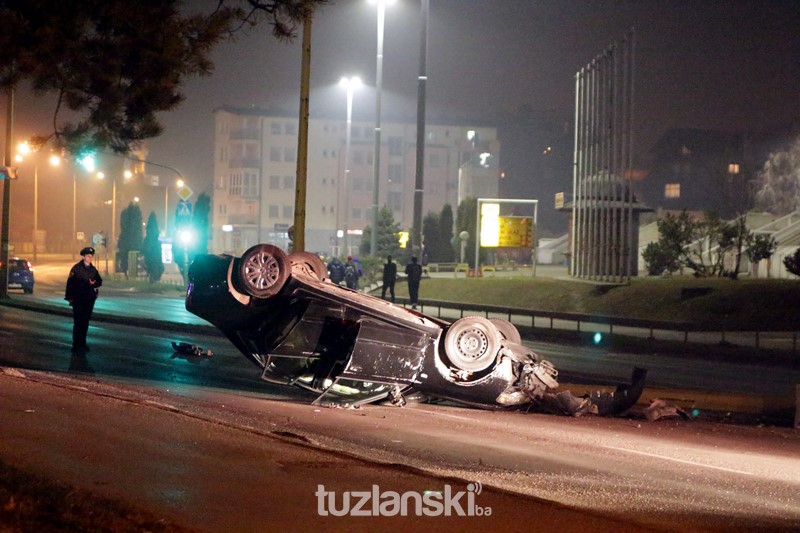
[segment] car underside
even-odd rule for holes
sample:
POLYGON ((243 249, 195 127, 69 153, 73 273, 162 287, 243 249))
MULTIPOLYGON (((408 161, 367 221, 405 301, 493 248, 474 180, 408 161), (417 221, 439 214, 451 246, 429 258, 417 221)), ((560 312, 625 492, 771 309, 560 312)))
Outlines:
POLYGON ((577 398, 567 391, 559 391, 556 369, 523 343, 517 328, 507 320, 468 316, 450 323, 332 283, 322 260, 314 254, 299 251, 288 255, 274 245, 262 244, 250 248, 240 259, 226 254, 198 256, 190 267, 186 309, 215 325, 241 352, 259 368, 265 381, 304 388, 317 394, 316 404, 353 406, 383 400, 402 405, 410 398, 440 399, 487 408, 531 407, 572 415, 591 413, 606 415, 622 413, 636 403, 642 391, 646 372, 635 368, 631 385, 620 386, 614 393, 577 398))

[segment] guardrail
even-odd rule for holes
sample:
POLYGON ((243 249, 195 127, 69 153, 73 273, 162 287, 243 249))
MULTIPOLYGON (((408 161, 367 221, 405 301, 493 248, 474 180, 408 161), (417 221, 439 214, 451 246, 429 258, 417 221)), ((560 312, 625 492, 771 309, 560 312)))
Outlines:
MULTIPOLYGON (((579 333, 586 332, 599 332, 611 335, 620 335, 690 343, 751 346, 758 349, 776 349, 797 354, 800 331, 780 331, 776 330, 742 331, 695 322, 660 321, 623 317, 514 308, 505 306, 421 299, 417 303, 421 312, 441 318, 452 320, 473 315, 482 315, 488 318, 503 318, 518 326, 534 329, 569 330, 579 333)), ((397 304, 411 305, 407 297, 397 297, 397 304)))

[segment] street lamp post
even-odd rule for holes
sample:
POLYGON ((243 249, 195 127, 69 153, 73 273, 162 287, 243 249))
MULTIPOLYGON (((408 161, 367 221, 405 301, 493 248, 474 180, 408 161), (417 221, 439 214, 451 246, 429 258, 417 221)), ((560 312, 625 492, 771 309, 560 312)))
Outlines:
POLYGON ((344 198, 344 213, 342 216, 343 221, 344 255, 349 255, 349 178, 350 166, 349 168, 352 121, 353 94, 355 89, 361 86, 361 80, 357 77, 343 77, 340 81, 340 85, 346 88, 347 100, 346 133, 344 163, 344 172, 342 189, 344 198))
MULTIPOLYGON (((38 167, 39 169, 38 161, 34 161, 34 204, 33 208, 34 220, 32 240, 33 250, 33 260, 37 261, 38 243, 37 239, 38 237, 38 167)), ((22 142, 18 147, 18 152, 15 158, 17 162, 22 162, 25 156, 31 153, 31 148, 28 142, 22 142)), ((59 156, 52 154, 49 160, 51 166, 59 166, 61 161, 59 156)))
POLYGON ((387 3, 393 3, 395 0, 370 0, 371 3, 377 3, 377 42, 376 65, 376 112, 374 142, 374 154, 373 158, 374 166, 372 215, 372 229, 370 239, 370 253, 373 257, 377 257, 377 236, 379 205, 380 163, 381 139, 381 98, 382 88, 383 52, 385 9, 387 3))

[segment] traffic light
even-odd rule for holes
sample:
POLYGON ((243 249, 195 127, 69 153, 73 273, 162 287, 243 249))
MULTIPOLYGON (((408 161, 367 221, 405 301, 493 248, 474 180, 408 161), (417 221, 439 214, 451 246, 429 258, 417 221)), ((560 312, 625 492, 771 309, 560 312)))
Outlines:
POLYGON ((96 169, 96 160, 94 152, 87 152, 79 155, 78 161, 85 170, 92 172, 96 169))

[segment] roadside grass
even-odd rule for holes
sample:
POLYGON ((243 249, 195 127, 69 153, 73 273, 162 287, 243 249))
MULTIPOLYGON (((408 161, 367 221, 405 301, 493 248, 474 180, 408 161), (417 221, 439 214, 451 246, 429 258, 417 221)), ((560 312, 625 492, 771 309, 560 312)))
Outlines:
MULTIPOLYGON (((685 275, 659 278, 635 278, 627 285, 594 284, 582 281, 541 277, 429 278, 421 280, 420 299, 484 304, 543 311, 569 312, 679 322, 693 322, 716 329, 721 328, 732 330, 800 330, 800 280, 696 278, 685 275)), ((398 296, 407 296, 407 284, 400 280, 395 288, 398 296)))
POLYGON ((72 487, 63 483, 49 480, 17 469, 0 461, 0 533, 21 533, 33 531, 62 532, 95 532, 136 533, 145 531, 155 533, 175 533, 191 531, 145 511, 133 507, 116 500, 100 497, 88 491, 72 487))

